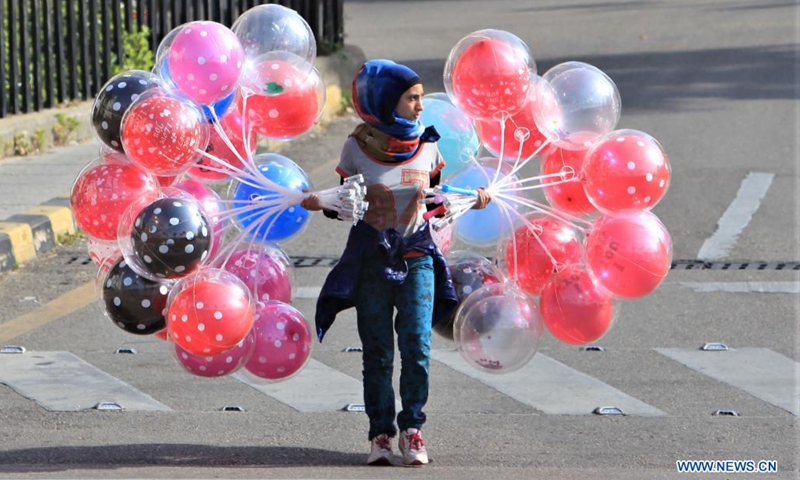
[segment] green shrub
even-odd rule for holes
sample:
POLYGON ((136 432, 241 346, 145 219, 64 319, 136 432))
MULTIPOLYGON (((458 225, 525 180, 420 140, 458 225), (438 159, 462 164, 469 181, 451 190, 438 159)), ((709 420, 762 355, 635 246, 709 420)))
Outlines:
POLYGON ((123 54, 121 63, 117 58, 112 59, 114 76, 115 75, 128 70, 140 70, 149 71, 153 68, 154 62, 154 57, 150 42, 151 31, 146 25, 140 29, 136 28, 131 32, 123 32, 122 36, 123 46, 123 54))

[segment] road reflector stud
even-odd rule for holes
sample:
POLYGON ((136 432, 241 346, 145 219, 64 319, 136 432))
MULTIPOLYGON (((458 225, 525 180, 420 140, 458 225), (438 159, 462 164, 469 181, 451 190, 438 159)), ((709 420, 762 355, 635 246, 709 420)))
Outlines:
POLYGON ((582 351, 592 351, 603 352, 605 351, 604 347, 596 345, 589 345, 580 347, 581 352, 582 351))
POLYGON ((725 343, 721 342, 710 342, 704 344, 701 348, 701 350, 706 351, 728 351, 729 349, 725 343))
POLYGON ((344 411, 351 412, 365 412, 365 405, 363 404, 356 404, 350 403, 352 404, 346 404, 342 410, 344 411))
POLYGON ((121 411, 125 409, 118 403, 116 402, 100 402, 94 406, 94 409, 101 411, 121 411))
POLYGON ((363 348, 361 347, 348 347, 344 349, 341 351, 346 353, 349 352, 363 352, 363 348))
POLYGON ((243 407, 236 405, 231 404, 223 406, 220 410, 222 411, 229 412, 227 411, 239 412, 243 412, 245 411, 243 407))
POLYGON ((132 348, 120 348, 115 351, 115 354, 135 354, 137 353, 136 349, 132 348))
POLYGON ((604 416, 617 415, 625 415, 622 409, 618 407, 614 406, 602 406, 595 408, 591 413, 604 416))
POLYGON ((738 417, 739 415, 736 411, 732 410, 717 410, 711 415, 716 416, 727 416, 738 417))
POLYGON ((23 354, 27 351, 24 346, 7 345, 0 347, 0 354, 23 354))

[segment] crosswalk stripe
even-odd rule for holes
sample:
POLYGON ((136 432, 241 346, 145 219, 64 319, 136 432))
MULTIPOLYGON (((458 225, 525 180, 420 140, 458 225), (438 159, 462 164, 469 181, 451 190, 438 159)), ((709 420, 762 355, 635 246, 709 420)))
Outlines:
POLYGON ((311 359, 304 368, 293 377, 283 382, 271 384, 267 383, 263 384, 254 382, 247 377, 238 373, 233 375, 234 378, 252 387, 301 412, 321 412, 341 410, 348 404, 363 404, 363 388, 361 382, 337 370, 331 368, 315 360, 311 359))
POLYGON ((619 407, 625 414, 645 416, 665 416, 664 412, 622 392, 613 387, 537 352, 530 362, 517 371, 499 375, 495 375, 481 372, 469 366, 462 358, 456 349, 431 351, 433 359, 483 383, 520 402, 547 414, 556 414, 577 415, 590 414, 596 407, 607 406, 619 407))
POLYGON ((656 351, 692 369, 717 380, 727 383, 771 404, 788 411, 796 416, 800 414, 800 392, 797 387, 800 383, 800 364, 769 349, 761 348, 744 348, 710 352, 694 349, 658 348, 656 351))
POLYGON ((37 351, 20 354, 0 354, 0 382, 7 385, 20 394, 35 401, 47 410, 54 411, 75 411, 91 409, 101 402, 115 402, 128 411, 170 411, 170 408, 109 374, 100 370, 69 352, 62 351, 44 352, 37 351))

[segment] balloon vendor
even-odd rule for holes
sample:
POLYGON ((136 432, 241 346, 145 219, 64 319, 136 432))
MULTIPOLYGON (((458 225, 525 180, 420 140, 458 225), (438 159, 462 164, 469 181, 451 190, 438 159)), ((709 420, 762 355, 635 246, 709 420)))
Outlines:
MULTIPOLYGON (((459 303, 444 257, 431 238, 426 217, 441 205, 422 203, 423 190, 439 184, 444 161, 435 143, 440 138, 435 128, 421 124, 423 87, 420 77, 409 67, 387 60, 372 60, 365 63, 356 74, 352 84, 352 96, 355 110, 363 122, 356 127, 345 142, 336 172, 343 178, 359 174, 364 176, 369 207, 363 219, 352 227, 341 259, 327 277, 318 300, 315 321, 320 342, 339 312, 350 307, 356 307, 357 326, 363 349, 363 377, 365 409, 369 419, 370 451, 366 462, 371 465, 392 464, 392 440, 400 430, 399 447, 405 465, 423 465, 429 462, 421 431, 427 415, 422 411, 428 399, 430 350, 432 324, 448 316, 459 303), (400 393, 403 410, 396 415, 392 380, 395 331, 401 356, 400 393)), ((490 195, 480 188, 474 208, 484 208, 491 200, 490 195)), ((321 210, 319 199, 312 193, 301 205, 310 210, 321 210)), ((324 210, 326 217, 336 218, 336 212, 324 210)))

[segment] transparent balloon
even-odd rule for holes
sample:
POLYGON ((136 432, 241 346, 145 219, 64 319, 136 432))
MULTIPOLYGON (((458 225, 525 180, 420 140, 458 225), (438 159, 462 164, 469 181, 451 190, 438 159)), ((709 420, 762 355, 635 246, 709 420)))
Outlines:
POLYGON ((592 204, 587 197, 580 177, 586 150, 568 150, 551 145, 546 151, 542 158, 540 166, 540 174, 551 176, 543 180, 544 184, 549 186, 543 188, 543 192, 550 205, 569 214, 576 215, 588 215, 597 213, 597 209, 592 204), (566 182, 561 178, 552 176, 564 172, 568 168, 574 176, 571 181, 566 182))
POLYGON ((201 377, 212 378, 220 377, 231 374, 241 369, 251 356, 255 348, 255 341, 253 337, 248 335, 244 340, 232 348, 224 352, 214 355, 197 355, 184 349, 176 343, 172 343, 171 345, 175 360, 182 368, 193 375, 201 377))
POLYGON ((288 158, 277 154, 268 153, 256 156, 254 160, 260 173, 264 180, 241 182, 234 182, 230 188, 229 195, 235 202, 236 208, 243 208, 235 217, 238 224, 246 234, 246 238, 254 238, 258 241, 271 241, 279 244, 293 238, 306 228, 310 214, 307 210, 286 197, 283 190, 289 190, 295 193, 314 190, 308 175, 298 165, 288 158))
POLYGON ((287 380, 301 371, 309 361, 313 343, 312 333, 305 318, 300 311, 288 304, 275 300, 266 302, 259 302, 257 308, 257 317, 251 334, 255 339, 255 350, 240 374, 252 383, 273 383, 287 380))
POLYGON ((658 217, 648 211, 634 210, 622 210, 608 213, 599 217, 588 232, 585 242, 585 256, 588 267, 598 284, 615 296, 625 299, 639 298, 653 292, 664 279, 670 270, 672 258, 672 242, 668 231, 658 217))
POLYGON ((244 340, 252 328, 255 320, 255 305, 248 289, 236 276, 223 270, 212 268, 205 268, 178 281, 171 289, 167 304, 167 325, 169 339, 188 352, 202 356, 219 354, 231 349, 244 340))
POLYGON ((671 177, 671 167, 667 156, 659 142, 651 136, 643 132, 629 129, 615 131, 597 140, 587 152, 582 166, 581 175, 584 191, 590 202, 601 212, 626 209, 651 209, 663 198, 669 186, 671 177))
POLYGON ((167 176, 180 174, 194 165, 208 145, 210 132, 204 114, 198 104, 172 91, 167 91, 160 89, 151 89, 142 94, 131 106, 123 117, 121 136, 125 152, 130 158, 148 171, 156 175, 167 176))
POLYGON ((500 30, 486 29, 471 33, 460 40, 449 53, 444 72, 444 83, 446 91, 455 104, 473 118, 492 119, 499 115, 512 116, 518 113, 529 101, 530 73, 536 74, 536 64, 526 44, 513 34, 500 30))
MULTIPOLYGON (((307 22, 294 10, 275 4, 267 4, 254 7, 243 13, 233 24, 232 30, 240 40, 244 50, 246 62, 266 56, 289 53, 305 61, 305 65, 312 65, 316 57, 316 42, 313 32, 307 22)), ((309 68, 303 72, 303 78, 312 71, 309 68)))
POLYGON ((259 57, 248 63, 242 81, 241 98, 237 99, 237 107, 247 120, 249 126, 261 135, 273 140, 285 141, 298 137, 315 126, 323 111, 326 99, 326 88, 319 71, 309 65, 303 60, 289 53, 283 52, 278 54, 259 57))
POLYGON ((240 41, 232 31, 222 24, 209 21, 193 21, 182 26, 179 33, 172 40, 167 57, 171 79, 186 96, 203 105, 208 105, 227 97, 233 92, 239 80, 243 64, 244 52, 240 41))
MULTIPOLYGON (((457 250, 445 255, 446 260, 457 295, 459 303, 463 303, 472 293, 487 285, 502 283, 504 279, 503 273, 488 259, 478 253, 466 250, 457 250)), ((455 319, 455 310, 448 318, 442 319, 433 326, 434 331, 444 338, 450 340, 454 338, 453 326, 455 319)))
POLYGON ((422 101, 424 109, 419 118, 423 125, 434 126, 441 137, 437 142, 437 146, 446 164, 442 172, 442 176, 451 176, 466 167, 479 153, 480 145, 477 134, 470 118, 461 110, 448 101, 436 98, 431 95, 425 95, 422 101))
POLYGON ((124 154, 112 153, 101 156, 87 164, 78 175, 71 189, 70 204, 77 225, 90 236, 102 241, 116 241, 120 219, 126 210, 133 204, 141 200, 153 201, 159 197, 160 189, 154 176, 138 165, 130 161, 124 154))
POLYGON ((256 243, 252 245, 246 242, 224 259, 219 259, 224 269, 234 274, 244 282, 250 290, 255 299, 264 302, 271 300, 277 300, 286 303, 290 303, 292 298, 292 272, 280 257, 276 254, 275 247, 269 245, 256 243))
POLYGON ((139 70, 129 70, 113 76, 103 87, 97 95, 93 104, 91 113, 92 123, 96 134, 103 144, 119 152, 123 151, 121 136, 123 116, 134 102, 147 90, 157 87, 156 79, 151 73, 139 70))
POLYGON ((552 142, 562 148, 573 150, 586 150, 597 138, 614 130, 620 118, 621 112, 621 102, 618 90, 613 81, 601 70, 591 65, 580 62, 567 62, 555 66, 546 72, 536 87, 534 107, 534 119, 539 130, 552 142))
POLYGON ((571 264, 560 270, 544 287, 540 296, 540 310, 546 329, 557 339, 570 345, 582 345, 597 341, 608 332, 618 315, 618 305, 604 289, 598 285, 584 264, 571 264))
POLYGON ((498 374, 513 372, 528 363, 538 350, 543 331, 543 324, 535 298, 508 283, 486 285, 472 294, 462 303, 457 312, 454 327, 456 346, 463 359, 473 368, 487 373, 498 374))
POLYGON ((565 222, 544 213, 533 212, 525 215, 525 223, 520 222, 513 234, 499 243, 497 257, 500 268, 509 278, 513 278, 519 287, 530 294, 538 295, 544 286, 558 270, 566 265, 581 262, 583 255, 582 240, 577 229, 565 222))
POLYGON ((152 202, 143 201, 133 204, 123 215, 120 222, 118 234, 118 244, 125 260, 138 274, 154 280, 175 279, 186 276, 200 269, 206 262, 213 247, 213 234, 210 223, 198 201, 187 192, 173 188, 167 193, 173 196, 161 198, 152 202))
MULTIPOLYGON (((481 210, 470 210, 455 221, 455 234, 460 240, 477 247, 487 247, 494 246, 500 238, 511 230, 512 226, 502 212, 498 202, 491 202, 487 207, 481 210)), ((489 186, 495 177, 496 169, 477 165, 468 167, 447 180, 447 184, 453 186, 461 188, 476 189, 489 186)), ((515 205, 508 205, 512 208, 516 208, 515 205)))

